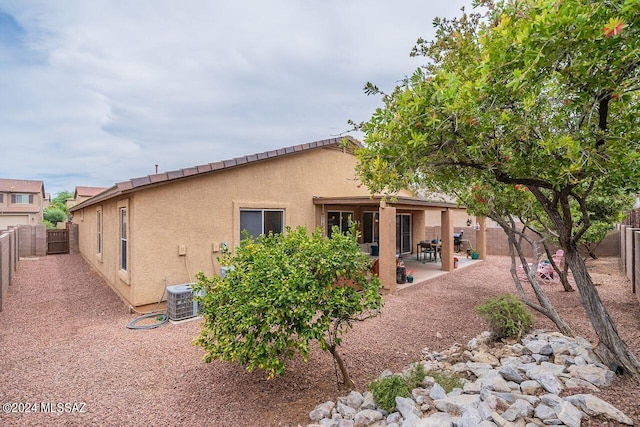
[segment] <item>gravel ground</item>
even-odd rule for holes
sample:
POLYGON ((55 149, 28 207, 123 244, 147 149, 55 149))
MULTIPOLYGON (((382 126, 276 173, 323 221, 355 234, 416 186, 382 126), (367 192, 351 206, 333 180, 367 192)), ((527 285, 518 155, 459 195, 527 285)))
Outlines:
MULTIPOLYGON (((59 255, 21 262, 0 315, 0 403, 35 403, 39 412, 0 414, 0 425, 44 426, 59 425, 138 425, 283 426, 309 423, 307 413, 317 404, 347 393, 337 387, 331 357, 319 350, 313 350, 308 364, 295 359, 288 367, 285 377, 267 381, 260 372, 248 373, 234 364, 202 362, 203 351, 191 343, 199 330, 199 320, 151 330, 128 330, 125 325, 134 317, 100 277, 77 255, 59 255), (41 402, 49 402, 63 412, 41 413, 41 402)), ((490 257, 487 261, 406 289, 395 295, 385 297, 385 306, 381 316, 356 325, 345 337, 341 352, 360 391, 385 368, 397 371, 420 358, 423 348, 444 349, 457 342, 463 343, 487 328, 472 307, 490 296, 515 291, 508 272, 509 260, 504 257, 490 257)), ((629 283, 620 273, 617 258, 589 261, 591 273, 619 331, 636 355, 640 355, 640 304, 631 293, 629 283)), ((578 292, 566 293, 556 286, 547 288, 558 310, 578 333, 595 342, 595 337, 580 305, 578 292)), ((640 384, 627 379, 617 379, 614 386, 600 392, 601 397, 611 402, 640 424, 640 384)), ((555 329, 549 321, 537 316, 536 328, 555 329)), ((582 425, 617 425, 592 419, 582 425)))

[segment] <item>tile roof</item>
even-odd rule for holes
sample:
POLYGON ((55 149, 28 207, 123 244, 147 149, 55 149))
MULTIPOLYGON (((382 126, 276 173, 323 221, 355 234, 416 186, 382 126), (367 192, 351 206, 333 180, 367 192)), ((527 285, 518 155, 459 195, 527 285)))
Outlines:
POLYGON ((10 179, 4 179, 0 178, 0 191, 4 192, 17 193, 42 193, 43 198, 45 194, 44 189, 44 185, 43 181, 28 180, 10 179))
POLYGON ((96 195, 99 194, 107 189, 108 188, 102 187, 92 187, 80 186, 76 186, 74 198, 77 198, 78 196, 85 197, 91 197, 96 195))
POLYGON ((227 169, 278 157, 296 153, 315 148, 319 148, 340 145, 344 139, 354 144, 359 145, 357 141, 351 137, 345 137, 328 139, 279 149, 257 154, 253 154, 212 163, 205 164, 169 172, 130 179, 130 180, 117 183, 116 185, 120 191, 127 191, 148 185, 159 183, 206 173, 223 169, 227 169))
POLYGON ((135 191, 151 185, 161 185, 169 182, 194 176, 242 166, 318 148, 340 148, 342 143, 347 142, 354 147, 360 146, 360 142, 349 136, 317 141, 255 154, 248 155, 187 168, 134 178, 118 183, 101 194, 70 208, 70 212, 107 199, 119 194, 135 191))

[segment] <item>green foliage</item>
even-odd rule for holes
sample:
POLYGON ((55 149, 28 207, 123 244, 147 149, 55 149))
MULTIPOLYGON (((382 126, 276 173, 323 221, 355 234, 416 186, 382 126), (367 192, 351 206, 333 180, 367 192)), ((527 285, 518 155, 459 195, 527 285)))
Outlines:
POLYGON ((488 299, 482 304, 475 307, 475 310, 488 322, 495 340, 500 340, 504 338, 521 338, 533 325, 534 319, 523 303, 510 294, 505 294, 497 297, 488 299))
POLYGON ((376 403, 379 407, 390 413, 394 411, 396 404, 395 400, 397 396, 404 397, 409 397, 411 394, 411 390, 407 384, 407 382, 401 375, 391 375, 391 376, 380 378, 373 381, 369 384, 369 389, 373 395, 376 403))
POLYGON ((74 198, 74 192, 68 191, 69 190, 65 190, 56 194, 56 195, 51 201, 51 205, 54 205, 60 207, 64 206, 66 210, 66 200, 70 198, 74 198))
POLYGON ((460 376, 454 373, 436 372, 430 372, 429 375, 448 393, 452 391, 453 389, 462 387, 463 385, 460 376))
POLYGON ((66 209, 64 210, 57 207, 49 207, 44 210, 44 220, 47 221, 55 226, 58 222, 63 222, 67 219, 67 214, 66 209))
POLYGON ((54 224, 49 221, 45 219, 41 222, 46 226, 47 229, 52 229, 56 228, 54 224))
POLYGON ((250 371, 256 368, 266 371, 269 378, 284 373, 286 361, 299 353, 306 362, 309 355, 309 344, 316 340, 323 350, 333 350, 341 344, 341 336, 359 318, 376 312, 381 306, 380 280, 369 273, 370 259, 360 248, 352 232, 345 235, 336 230, 329 239, 319 229, 309 235, 303 226, 294 230, 287 228, 284 234, 260 235, 257 240, 245 239, 233 254, 227 253, 220 259, 221 265, 234 266, 223 281, 220 277, 206 277, 202 272, 197 275, 196 292, 204 289, 206 295, 195 298, 202 304, 204 321, 201 333, 193 342, 206 349, 205 362, 218 359, 240 363, 250 371))
POLYGON ((425 372, 423 363, 414 363, 407 372, 399 375, 392 375, 376 379, 371 382, 368 387, 372 394, 377 405, 388 412, 393 412, 395 409, 395 399, 397 396, 404 397, 410 397, 413 389, 424 386, 424 377, 429 375, 439 384, 440 384, 447 393, 458 387, 462 387, 461 377, 454 373, 436 372, 425 372))

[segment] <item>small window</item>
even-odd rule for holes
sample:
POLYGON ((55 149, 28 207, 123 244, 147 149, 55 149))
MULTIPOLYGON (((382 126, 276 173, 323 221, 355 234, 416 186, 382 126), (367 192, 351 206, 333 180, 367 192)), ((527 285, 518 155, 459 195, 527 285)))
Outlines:
POLYGON ((246 230, 250 237, 255 238, 262 234, 277 233, 282 233, 284 229, 284 210, 266 209, 254 209, 250 210, 240 210, 240 239, 243 240, 243 231, 246 230))
POLYGON ((0 193, 0 203, 4 203, 4 194, 0 193))
POLYGON ((327 234, 329 237, 332 235, 333 227, 337 226, 343 234, 346 234, 349 230, 353 222, 354 217, 354 213, 351 211, 328 211, 327 230, 327 234))
POLYGON ((25 194, 12 194, 11 197, 11 202, 14 204, 33 204, 33 195, 25 194))
POLYGON ((96 218, 97 222, 96 226, 97 232, 97 254, 101 254, 102 252, 102 219, 101 210, 97 210, 96 213, 96 218))
POLYGON ((121 208, 120 211, 120 270, 127 271, 127 208, 121 208))

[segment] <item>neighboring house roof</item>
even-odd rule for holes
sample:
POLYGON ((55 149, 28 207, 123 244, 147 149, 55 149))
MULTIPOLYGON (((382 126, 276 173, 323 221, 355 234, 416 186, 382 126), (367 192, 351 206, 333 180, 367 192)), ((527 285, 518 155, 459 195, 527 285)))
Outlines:
POLYGON ((101 193, 106 190, 108 189, 104 187, 94 187, 78 186, 75 188, 74 199, 76 199, 80 196, 81 197, 92 197, 101 193))
POLYGON ((45 197, 44 185, 43 181, 27 180, 10 179, 6 179, 0 178, 0 192, 17 193, 41 193, 43 198, 45 197))
POLYGON ((208 174, 243 166, 250 164, 283 157, 318 148, 334 148, 341 149, 345 142, 354 147, 359 147, 360 143, 350 136, 346 136, 307 143, 279 149, 196 166, 132 179, 118 183, 101 193, 68 209, 72 212, 121 194, 129 193, 154 186, 163 185, 167 183, 196 176, 208 174))

